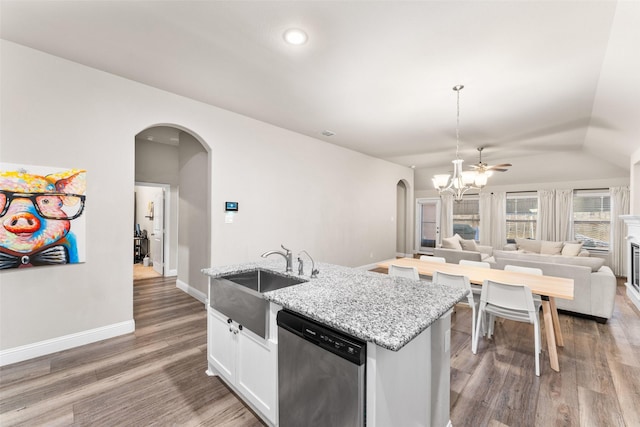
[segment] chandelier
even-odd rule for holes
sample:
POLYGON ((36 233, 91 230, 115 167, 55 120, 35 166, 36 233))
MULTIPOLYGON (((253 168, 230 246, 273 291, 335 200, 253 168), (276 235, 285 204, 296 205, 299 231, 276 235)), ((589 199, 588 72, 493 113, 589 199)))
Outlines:
POLYGON ((456 157, 452 162, 454 166, 453 175, 445 174, 436 174, 432 179, 434 186, 440 194, 453 194, 454 200, 458 202, 462 200, 464 194, 471 189, 481 189, 486 185, 489 174, 483 170, 479 171, 463 171, 463 164, 464 160, 460 158, 459 153, 460 142, 459 137, 460 96, 460 91, 465 87, 462 85, 457 85, 452 88, 457 93, 457 109, 456 132, 456 157))

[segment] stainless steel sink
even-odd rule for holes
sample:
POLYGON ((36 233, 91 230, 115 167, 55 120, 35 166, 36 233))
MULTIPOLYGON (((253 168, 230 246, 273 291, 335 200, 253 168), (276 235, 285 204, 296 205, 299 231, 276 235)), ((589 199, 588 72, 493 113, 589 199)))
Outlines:
POLYGON ((307 282, 305 280, 260 269, 231 274, 211 279, 211 288, 210 303, 211 307, 227 316, 231 320, 261 336, 267 338, 267 324, 269 312, 269 304, 262 294, 271 291, 307 282))
POLYGON ((266 270, 257 269, 251 271, 225 276, 223 278, 230 281, 261 293, 267 292, 306 282, 307 281, 296 277, 282 275, 266 270))

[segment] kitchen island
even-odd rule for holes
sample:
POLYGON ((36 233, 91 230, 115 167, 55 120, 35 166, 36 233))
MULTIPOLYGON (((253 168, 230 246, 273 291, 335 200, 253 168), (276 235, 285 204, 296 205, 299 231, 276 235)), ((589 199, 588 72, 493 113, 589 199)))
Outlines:
POLYGON ((320 272, 317 278, 310 279, 308 274, 301 276, 307 282, 264 293, 263 298, 269 301, 266 334, 262 336, 244 328, 212 307, 212 279, 258 269, 269 270, 285 276, 283 261, 266 260, 260 262, 211 268, 203 270, 210 278, 208 311, 208 375, 220 375, 269 425, 278 425, 277 366, 278 329, 276 323, 277 312, 284 308, 366 342, 366 426, 416 425, 445 427, 449 422, 449 364, 450 316, 451 308, 466 295, 466 291, 442 286, 324 263, 318 265, 320 272))

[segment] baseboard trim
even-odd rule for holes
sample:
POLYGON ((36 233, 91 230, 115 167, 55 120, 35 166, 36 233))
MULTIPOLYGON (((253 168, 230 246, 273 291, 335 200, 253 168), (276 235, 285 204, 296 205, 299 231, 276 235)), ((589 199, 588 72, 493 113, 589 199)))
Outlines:
POLYGON ((128 321, 118 323, 55 338, 0 351, 0 366, 3 366, 19 362, 88 344, 122 335, 124 335, 135 331, 135 322, 133 319, 128 321))
POLYGON ((186 283, 178 279, 176 281, 176 287, 195 298, 204 304, 206 303, 207 295, 197 289, 190 286, 186 283))
POLYGON ((165 277, 172 277, 177 276, 177 269, 173 269, 171 270, 167 270, 165 274, 165 277))

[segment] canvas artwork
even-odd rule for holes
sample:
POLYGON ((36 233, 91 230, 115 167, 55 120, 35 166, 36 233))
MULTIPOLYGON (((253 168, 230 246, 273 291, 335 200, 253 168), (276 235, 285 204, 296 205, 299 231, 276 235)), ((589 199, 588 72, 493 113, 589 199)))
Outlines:
POLYGON ((85 262, 85 236, 86 170, 0 163, 0 270, 50 265, 80 263, 85 262))

